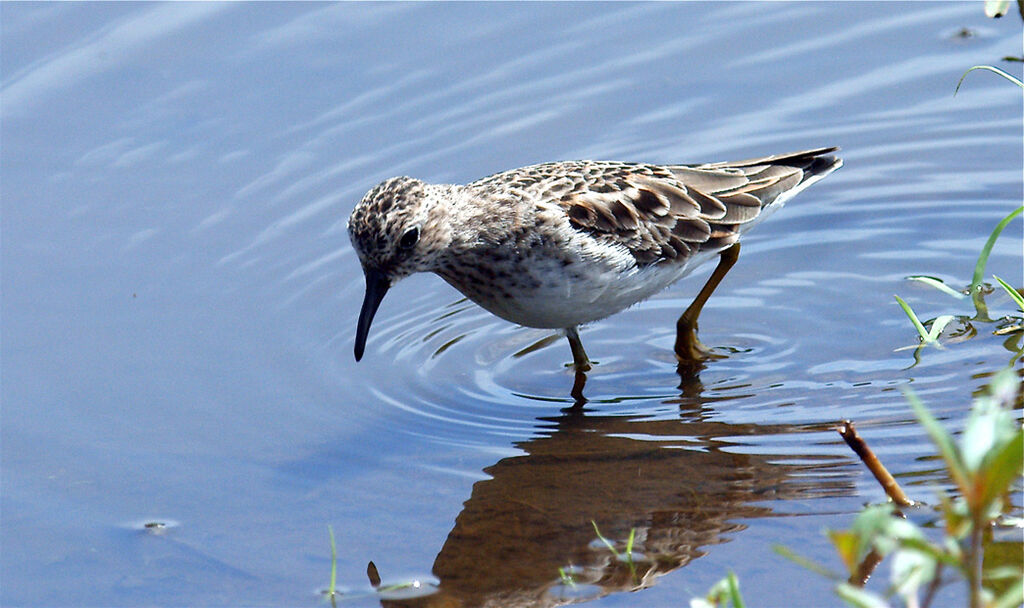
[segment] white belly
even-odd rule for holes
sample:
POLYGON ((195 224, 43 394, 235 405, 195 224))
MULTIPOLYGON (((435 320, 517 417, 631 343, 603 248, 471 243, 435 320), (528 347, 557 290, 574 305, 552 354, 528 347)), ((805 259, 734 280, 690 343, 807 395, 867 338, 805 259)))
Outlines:
POLYGON ((490 312, 504 319, 525 326, 541 328, 568 328, 605 318, 652 296, 688 274, 702 262, 716 254, 712 253, 682 265, 665 264, 639 268, 631 266, 624 270, 617 264, 598 265, 584 264, 548 269, 551 274, 535 273, 541 286, 516 292, 512 297, 482 298, 474 294, 465 294, 490 312))

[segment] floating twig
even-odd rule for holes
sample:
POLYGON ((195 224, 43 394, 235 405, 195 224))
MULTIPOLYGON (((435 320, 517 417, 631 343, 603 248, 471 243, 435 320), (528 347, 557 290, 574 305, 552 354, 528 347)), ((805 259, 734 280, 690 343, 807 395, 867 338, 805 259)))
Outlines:
POLYGON ((836 429, 854 452, 858 455, 880 484, 886 493, 895 504, 901 507, 913 506, 914 502, 908 498, 894 478, 864 441, 858 434, 852 422, 846 420, 836 429))

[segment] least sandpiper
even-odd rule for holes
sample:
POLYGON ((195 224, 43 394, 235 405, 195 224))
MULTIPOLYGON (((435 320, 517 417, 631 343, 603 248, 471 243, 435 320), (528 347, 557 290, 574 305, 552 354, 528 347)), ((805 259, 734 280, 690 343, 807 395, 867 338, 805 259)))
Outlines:
POLYGON ((676 349, 680 359, 700 355, 682 335, 693 333, 700 307, 736 257, 740 235, 805 188, 841 166, 841 160, 831 155, 837 148, 822 148, 743 161, 690 165, 657 165, 603 161, 572 161, 547 163, 502 172, 465 185, 430 184, 408 177, 392 177, 370 190, 352 212, 348 224, 349 236, 362 265, 367 285, 355 337, 355 359, 361 359, 371 322, 386 292, 400 279, 417 272, 433 272, 477 304, 501 318, 524 326, 565 330, 578 371, 590 366, 578 334, 579 325, 605 318, 655 294, 719 253, 723 260, 696 302, 679 320, 676 349))

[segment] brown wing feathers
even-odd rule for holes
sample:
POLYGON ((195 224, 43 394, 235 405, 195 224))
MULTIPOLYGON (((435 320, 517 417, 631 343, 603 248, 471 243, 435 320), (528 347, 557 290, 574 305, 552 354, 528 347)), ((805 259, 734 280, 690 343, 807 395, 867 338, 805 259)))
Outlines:
POLYGON ((560 200, 573 225, 603 239, 626 246, 633 254, 639 265, 647 265, 689 256, 701 250, 720 250, 737 241, 740 226, 757 218, 763 207, 773 201, 781 194, 799 185, 805 179, 830 168, 837 162, 831 157, 823 156, 835 148, 825 148, 731 163, 660 167, 645 165, 608 164, 611 175, 597 175, 560 200))

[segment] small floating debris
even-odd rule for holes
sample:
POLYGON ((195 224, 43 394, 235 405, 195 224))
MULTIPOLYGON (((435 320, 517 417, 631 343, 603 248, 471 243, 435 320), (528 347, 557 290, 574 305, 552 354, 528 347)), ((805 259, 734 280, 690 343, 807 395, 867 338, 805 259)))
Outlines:
POLYGON ((966 39, 973 38, 978 35, 976 31, 968 27, 965 26, 958 29, 952 33, 951 37, 957 39, 966 39))
POLYGON ((153 535, 162 535, 172 528, 178 527, 180 523, 174 520, 153 518, 130 523, 125 526, 128 528, 153 535))

